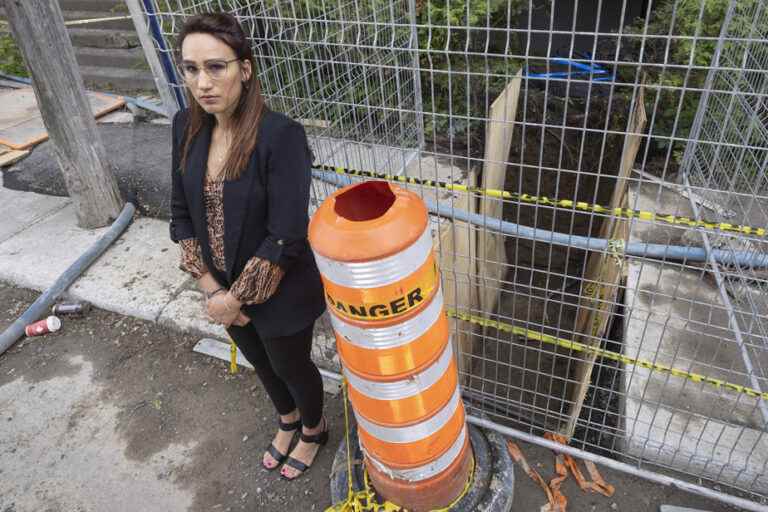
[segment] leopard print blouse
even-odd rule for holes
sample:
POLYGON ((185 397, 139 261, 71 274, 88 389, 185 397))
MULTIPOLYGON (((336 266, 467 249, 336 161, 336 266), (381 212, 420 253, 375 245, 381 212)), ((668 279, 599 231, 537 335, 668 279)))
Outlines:
MULTIPOLYGON (((283 270, 277 265, 269 261, 254 256, 246 264, 245 268, 230 289, 231 294, 244 304, 257 304, 265 301, 274 294, 284 274, 283 270)), ((220 271, 225 272, 224 243, 223 179, 205 179, 203 194, 206 213, 209 243, 214 266, 220 271)), ((179 267, 197 279, 208 271, 203 261, 201 248, 198 240, 194 238, 179 241, 181 249, 181 259, 179 267)))

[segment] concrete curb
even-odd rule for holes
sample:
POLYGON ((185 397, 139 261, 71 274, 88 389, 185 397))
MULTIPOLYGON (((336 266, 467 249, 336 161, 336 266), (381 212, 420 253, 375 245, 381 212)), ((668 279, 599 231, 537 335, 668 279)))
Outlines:
MULTIPOLYGON (((193 280, 178 268, 179 248, 169 239, 167 221, 141 217, 135 219, 128 229, 67 291, 63 297, 88 302, 101 309, 154 322, 173 330, 221 340, 229 340, 224 329, 205 320, 202 294, 196 290, 193 280)), ((70 199, 4 189, 0 177, 0 265, 0 279, 20 287, 43 291, 53 284, 54 280, 107 229, 86 230, 77 227, 75 208, 70 199)), ((313 356, 319 365, 330 370, 339 371, 333 336, 327 335, 326 324, 322 319, 317 324, 313 356)))

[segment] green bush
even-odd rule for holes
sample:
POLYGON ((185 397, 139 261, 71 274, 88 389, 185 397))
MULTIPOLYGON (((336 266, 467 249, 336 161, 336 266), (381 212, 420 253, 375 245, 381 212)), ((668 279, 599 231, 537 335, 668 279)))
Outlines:
POLYGON ((29 76, 20 52, 10 34, 6 33, 0 33, 0 72, 7 74, 25 77, 29 76))
MULTIPOLYGON (((265 20, 279 16, 312 21, 271 27, 272 38, 277 30, 297 31, 296 41, 262 45, 271 55, 263 82, 267 93, 273 96, 279 108, 293 109, 333 121, 342 119, 345 126, 384 126, 390 116, 376 107, 394 107, 392 98, 379 94, 382 82, 395 72, 407 73, 408 58, 392 57, 377 70, 377 57, 367 53, 374 51, 349 43, 356 40, 369 43, 376 37, 378 46, 392 39, 402 41, 410 36, 406 20, 400 19, 393 25, 388 0, 360 0, 353 9, 328 9, 330 4, 321 0, 266 0, 258 4, 257 18, 266 14, 265 20), (376 12, 378 25, 356 22, 360 18, 369 18, 376 12), (318 50, 319 42, 330 43, 318 50), (365 61, 373 66, 357 65, 365 61)), ((450 135, 457 136, 481 127, 489 106, 522 64, 510 55, 522 55, 516 35, 508 36, 504 29, 517 26, 518 18, 528 6, 529 0, 417 0, 418 47, 426 137, 450 135)), ((653 0, 649 21, 640 18, 625 28, 621 44, 621 63, 616 70, 618 83, 635 84, 638 68, 643 71, 647 88, 646 109, 654 118, 652 137, 657 147, 666 148, 669 138, 687 138, 695 116, 704 84, 730 0, 653 0), (691 69, 690 64, 703 68, 691 69)), ((762 0, 740 0, 732 26, 751 24, 755 6, 762 0)), ((207 6, 198 0, 176 0, 172 8, 197 12, 218 6, 214 1, 207 6)), ((613 48, 605 51, 604 58, 613 60, 613 48)), ((243 8, 251 13, 254 4, 243 2, 243 8)), ((618 86, 615 94, 625 94, 628 89, 618 86)))
POLYGON ((425 114, 425 128, 427 136, 446 134, 451 126, 454 135, 465 133, 469 129, 482 124, 471 119, 487 117, 487 108, 502 91, 511 76, 519 70, 520 62, 506 55, 521 53, 516 36, 507 37, 503 30, 509 26, 515 26, 517 17, 527 5, 527 0, 429 0, 422 4, 418 13, 420 62, 423 105, 425 114))
MULTIPOLYGON (((375 53, 364 46, 385 47, 395 40, 395 47, 404 48, 411 35, 404 0, 393 10, 390 0, 362 0, 351 7, 339 8, 322 0, 266 0, 258 3, 255 24, 269 24, 272 37, 277 36, 276 30, 286 30, 290 39, 296 36, 296 42, 266 43, 260 48, 268 57, 266 69, 261 70, 262 82, 275 107, 282 110, 296 110, 305 115, 328 119, 334 125, 353 126, 365 133, 378 129, 379 133, 369 133, 373 138, 397 131, 398 115, 391 92, 382 89, 382 84, 393 82, 392 76, 399 72, 398 85, 408 81, 413 57, 406 52, 375 53), (294 27, 289 21, 286 27, 267 20, 284 17, 300 20, 294 27), (375 18, 377 24, 368 23, 375 18)), ((519 68, 519 62, 506 55, 510 53, 520 54, 516 36, 511 37, 511 47, 503 30, 509 26, 515 26, 517 15, 529 4, 525 0, 417 0, 418 46, 421 70, 422 102, 427 137, 446 134, 450 123, 454 135, 465 133, 473 118, 487 117, 487 107, 495 99, 519 68)), ((190 0, 164 1, 160 5, 160 11, 180 10, 189 14, 218 8, 218 4, 190 0)), ((242 14, 254 13, 252 2, 229 2, 227 6, 236 13, 242 4, 242 14)), ((164 30, 171 30, 173 19, 162 17, 164 30)))
MULTIPOLYGON (((629 46, 646 76, 646 108, 650 115, 656 109, 652 136, 688 138, 698 108, 701 93, 695 90, 704 88, 708 72, 707 68, 711 67, 719 36, 731 0, 658 0, 647 24, 644 19, 638 19, 624 31, 629 34, 634 34, 639 37, 632 38, 629 46), (640 61, 642 37, 644 31, 646 35, 640 61), (652 65, 666 62, 667 66, 652 65), (695 69, 690 65, 704 68, 695 69)), ((755 9, 761 0, 739 0, 729 27, 730 34, 739 33, 746 37, 751 33, 755 9)), ((619 71, 619 80, 634 82, 634 65, 619 71)), ((663 139, 655 139, 657 147, 666 148, 669 142, 663 139)), ((755 28, 756 33, 768 33, 768 26, 755 28)), ((673 152, 679 160, 682 149, 678 147, 673 152)), ((739 43, 728 43, 724 51, 739 43)))

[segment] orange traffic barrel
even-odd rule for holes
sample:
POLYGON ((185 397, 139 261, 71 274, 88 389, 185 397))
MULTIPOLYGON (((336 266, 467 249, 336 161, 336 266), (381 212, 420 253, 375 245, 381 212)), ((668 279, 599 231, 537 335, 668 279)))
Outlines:
POLYGON ((360 443, 372 483, 385 498, 410 510, 427 510, 444 507, 452 502, 464 487, 469 477, 472 455, 467 432, 465 413, 458 384, 457 371, 432 243, 427 208, 416 194, 384 182, 371 181, 346 187, 327 198, 315 213, 309 227, 309 239, 322 277, 338 350, 348 384, 350 401, 357 419, 360 443))
MULTIPOLYGON (((414 475, 396 471, 393 473, 399 476, 394 478, 392 469, 377 463, 372 457, 365 457, 365 467, 374 487, 379 494, 386 497, 397 496, 400 501, 408 504, 407 509, 416 512, 429 511, 444 508, 455 501, 451 497, 458 497, 465 488, 468 481, 472 476, 472 450, 468 433, 464 433, 460 438, 456 446, 458 453, 452 451, 444 458, 445 462, 437 461, 435 467, 444 469, 425 478, 420 474, 414 475), (418 484, 414 484, 414 479, 418 479, 418 484)), ((423 473, 428 475, 433 473, 423 473)))
POLYGON ((392 381, 374 380, 360 377, 342 361, 344 365, 343 372, 349 384, 349 396, 355 410, 364 411, 365 417, 379 425, 386 426, 397 426, 414 424, 437 413, 441 409, 447 405, 457 386, 457 372, 452 347, 450 343, 444 348, 437 360, 423 371, 412 374, 400 380, 392 381))
POLYGON ((426 207, 418 196, 403 189, 391 187, 385 182, 369 182, 344 188, 326 199, 313 217, 309 229, 309 237, 324 284, 328 306, 333 313, 342 318, 354 321, 378 322, 400 317, 421 308, 435 292, 439 283, 426 207))
POLYGON ((415 371, 420 371, 431 365, 444 351, 440 341, 449 339, 449 324, 443 308, 443 296, 439 286, 436 292, 416 314, 406 315, 393 321, 370 323, 350 321, 334 314, 330 316, 336 337, 339 355, 343 362, 361 376, 376 379, 380 377, 386 380, 397 380, 415 371))

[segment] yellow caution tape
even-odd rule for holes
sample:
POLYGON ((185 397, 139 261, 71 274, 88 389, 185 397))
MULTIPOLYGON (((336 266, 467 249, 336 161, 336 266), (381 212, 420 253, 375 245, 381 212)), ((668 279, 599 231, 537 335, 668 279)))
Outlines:
POLYGON ((482 326, 494 328, 500 331, 510 333, 540 342, 551 344, 578 352, 585 352, 595 354, 600 357, 625 364, 637 366, 662 373, 667 373, 673 376, 686 379, 694 382, 707 384, 719 390, 724 389, 751 397, 768 401, 768 392, 761 392, 751 388, 719 379, 680 369, 642 359, 634 358, 615 352, 531 330, 505 323, 467 314, 459 313, 453 310, 447 309, 448 316, 482 326))
POLYGON ((766 236, 766 228, 749 226, 704 220, 697 220, 686 217, 625 208, 610 208, 596 204, 566 199, 550 198, 546 196, 536 196, 494 189, 485 189, 458 184, 406 176, 398 176, 368 171, 362 171, 335 166, 321 165, 321 169, 339 174, 372 178, 415 185, 476 194, 494 198, 515 200, 522 203, 548 206, 556 208, 609 215, 619 218, 661 222, 672 225, 678 225, 762 237, 766 236))

